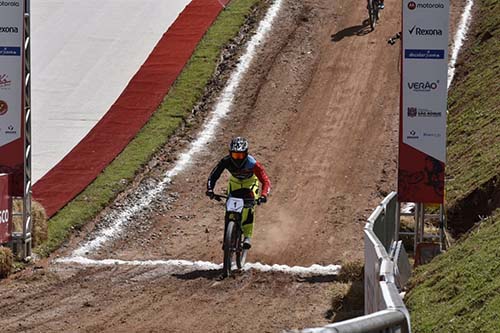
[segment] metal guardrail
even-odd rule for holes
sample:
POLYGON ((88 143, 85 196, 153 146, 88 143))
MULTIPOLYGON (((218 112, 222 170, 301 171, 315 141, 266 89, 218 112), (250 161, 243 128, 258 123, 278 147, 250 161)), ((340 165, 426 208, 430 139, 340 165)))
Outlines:
MULTIPOLYGON (((382 310, 382 311, 348 320, 324 327, 308 329, 301 331, 303 333, 355 333, 378 332, 391 327, 404 324, 406 321, 406 317, 402 312, 390 310, 382 310)), ((400 333, 408 333, 408 330, 401 329, 400 333)))
POLYGON ((402 287, 408 280, 410 273, 410 264, 401 242, 397 242, 397 235, 396 231, 398 210, 397 193, 391 192, 381 203, 369 217, 364 229, 365 237, 365 271, 364 275, 365 281, 365 315, 360 317, 328 325, 324 327, 305 329, 299 332, 306 333, 371 333, 375 332, 396 333, 411 333, 410 317, 398 290, 398 286, 402 287))

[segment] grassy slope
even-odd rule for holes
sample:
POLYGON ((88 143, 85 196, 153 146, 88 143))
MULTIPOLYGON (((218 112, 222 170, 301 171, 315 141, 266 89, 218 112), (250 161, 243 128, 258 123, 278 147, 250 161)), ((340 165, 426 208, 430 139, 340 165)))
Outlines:
POLYGON ((500 93, 500 3, 496 0, 481 0, 475 2, 481 7, 475 19, 479 26, 476 29, 476 36, 470 36, 475 39, 470 48, 466 50, 465 62, 458 69, 459 73, 458 78, 450 92, 449 101, 448 144, 448 152, 447 175, 453 179, 447 183, 447 202, 450 207, 457 204, 475 189, 480 187, 494 177, 500 175, 500 93))
MULTIPOLYGON (((450 94, 448 175, 452 176, 454 180, 447 184, 447 198, 449 206, 458 205, 470 193, 482 187, 488 181, 500 175, 500 101, 499 96, 500 78, 500 2, 496 0, 477 0, 476 5, 479 10, 476 15, 476 34, 470 48, 466 50, 465 61, 459 70, 461 73, 450 94)), ((413 332, 500 332, 500 209, 496 209, 490 217, 475 231, 467 238, 431 263, 417 270, 411 283, 413 285, 406 301, 412 317, 413 332)))
POLYGON ((221 49, 236 35, 254 6, 263 0, 232 0, 230 4, 219 16, 217 20, 204 37, 187 65, 165 98, 162 104, 150 120, 126 148, 98 177, 93 183, 52 218, 49 222, 49 240, 34 250, 40 254, 46 255, 60 246, 67 238, 73 228, 77 228, 94 217, 122 191, 127 187, 136 174, 150 159, 155 152, 160 148, 182 123, 184 117, 188 116, 195 105, 202 95, 205 87, 212 75, 218 62, 221 49))
POLYGON ((500 209, 484 223, 481 227, 464 241, 450 249, 446 254, 437 258, 430 264, 418 269, 411 283, 417 286, 412 289, 406 301, 411 314, 413 332, 500 332, 500 209))

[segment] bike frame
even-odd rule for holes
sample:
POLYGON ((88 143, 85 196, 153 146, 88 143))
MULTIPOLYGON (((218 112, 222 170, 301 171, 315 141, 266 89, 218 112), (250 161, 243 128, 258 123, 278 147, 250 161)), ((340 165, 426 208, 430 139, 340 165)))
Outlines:
POLYGON ((379 5, 379 0, 367 0, 367 7, 369 15, 369 20, 372 31, 375 29, 376 24, 379 19, 379 10, 380 12, 379 5))
MULTIPOLYGON (((233 198, 243 200, 243 206, 240 205, 235 211, 228 210, 228 206, 231 195, 227 196, 223 195, 215 195, 214 198, 219 201, 222 199, 226 199, 225 220, 223 245, 224 253, 223 276, 226 277, 230 275, 234 261, 233 260, 233 256, 235 256, 235 261, 236 265, 240 270, 243 266, 246 258, 247 249, 243 249, 242 243, 243 241, 242 234, 243 236, 242 222, 244 209, 251 209, 260 201, 253 199, 233 198), (231 234, 228 233, 228 226, 232 221, 233 225, 229 231, 231 234), (240 212, 236 210, 242 210, 240 212), (232 229, 236 227, 236 230, 232 229)), ((236 201, 235 206, 239 202, 236 201)))
POLYGON ((238 231, 238 232, 242 234, 243 233, 242 224, 242 214, 240 213, 232 212, 228 212, 226 211, 225 215, 225 219, 224 236, 225 236, 227 228, 228 223, 231 221, 235 222, 236 227, 237 225, 238 231))

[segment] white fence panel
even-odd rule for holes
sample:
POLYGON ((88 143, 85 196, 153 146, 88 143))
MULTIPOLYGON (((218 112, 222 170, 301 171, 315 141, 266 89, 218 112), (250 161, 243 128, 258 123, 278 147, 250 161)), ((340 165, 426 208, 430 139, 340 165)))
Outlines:
POLYGON ((402 287, 409 277, 410 271, 410 264, 401 242, 394 242, 397 219, 397 210, 399 206, 397 200, 397 193, 391 192, 374 211, 369 218, 364 230, 365 238, 365 265, 364 278, 365 300, 365 315, 360 317, 322 327, 305 329, 300 332, 305 333, 370 333, 375 332, 396 333, 411 333, 410 317, 397 287, 402 287), (394 254, 393 258, 389 256, 388 251, 394 254))

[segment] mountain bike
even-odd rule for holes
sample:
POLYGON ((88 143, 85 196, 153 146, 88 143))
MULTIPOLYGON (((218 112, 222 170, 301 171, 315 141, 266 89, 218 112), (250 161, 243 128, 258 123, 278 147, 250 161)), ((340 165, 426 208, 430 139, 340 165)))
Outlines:
POLYGON ((243 242, 244 238, 242 226, 243 209, 246 208, 252 209, 256 204, 260 204, 259 199, 254 199, 253 196, 243 197, 231 195, 228 196, 215 194, 214 199, 221 201, 222 199, 226 199, 225 221, 225 226, 223 246, 224 253, 223 270, 222 277, 228 277, 235 268, 242 269, 245 264, 248 250, 243 248, 243 242))
POLYGON ((367 0, 367 6, 369 17, 369 21, 372 31, 374 30, 377 22, 380 18, 380 1, 378 0, 367 0))

